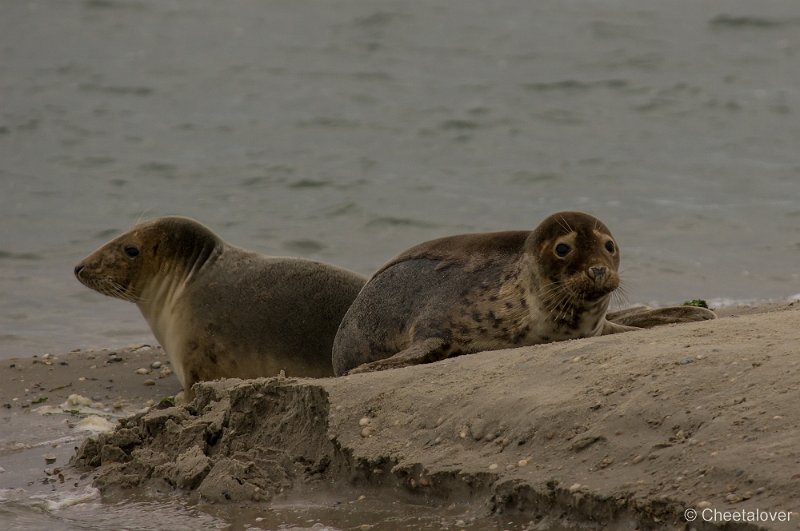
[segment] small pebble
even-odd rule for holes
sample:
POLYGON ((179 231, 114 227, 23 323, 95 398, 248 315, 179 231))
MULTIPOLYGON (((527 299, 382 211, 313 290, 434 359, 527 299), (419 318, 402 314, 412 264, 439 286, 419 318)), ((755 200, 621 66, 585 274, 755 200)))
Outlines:
POLYGON ((365 495, 361 495, 358 497, 358 501, 361 501, 367 498, 366 497, 365 495))
POLYGON ((529 460, 527 459, 522 459, 518 461, 517 466, 522 467, 527 466, 529 462, 529 460))
POLYGON ((368 426, 365 426, 361 431, 361 436, 366 438, 371 436, 373 432, 372 428, 368 426))
POLYGON ((499 466, 498 464, 494 463, 488 466, 489 470, 496 470, 499 466))
POLYGON ((641 462, 644 459, 642 455, 640 454, 641 455, 637 455, 632 459, 632 463, 637 464, 641 462))
POLYGON ((145 375, 149 373, 150 372, 148 369, 144 368, 140 368, 136 370, 135 373, 141 375, 145 375))
POLYGON ((157 369, 161 368, 162 364, 163 363, 159 361, 155 361, 150 364, 152 369, 157 369))
POLYGON ((147 379, 143 382, 145 386, 153 386, 157 383, 153 380, 151 379, 147 379))
POLYGON ((5 471, 5 470, 1 465, 0 467, 0 473, 4 473, 5 471))
POLYGON ((576 484, 571 485, 568 490, 572 493, 579 491, 581 489, 582 485, 578 483, 574 483, 576 484))
POLYGON ((163 378, 167 377, 171 375, 173 371, 170 367, 165 366, 160 369, 159 374, 159 378, 163 378))
POLYGON ((710 508, 711 506, 711 502, 703 500, 699 502, 695 505, 697 509, 701 510, 703 509, 710 508))
POLYGON ((49 464, 55 463, 56 459, 57 459, 55 455, 53 454, 46 454, 44 457, 46 463, 49 464))
POLYGON ((367 426, 370 424, 370 420, 368 417, 364 417, 359 420, 359 425, 363 427, 366 426, 367 426))

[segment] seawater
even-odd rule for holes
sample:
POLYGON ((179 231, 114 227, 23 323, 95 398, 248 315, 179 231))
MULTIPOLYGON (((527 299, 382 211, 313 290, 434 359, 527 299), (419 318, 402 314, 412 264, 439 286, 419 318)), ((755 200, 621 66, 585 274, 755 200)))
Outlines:
POLYGON ((331 262, 368 274, 409 245, 452 233, 530 228, 559 208, 593 212, 610 226, 621 244, 625 290, 630 303, 675 303, 691 297, 727 301, 785 298, 800 292, 800 121, 800 10, 792 0, 715 2, 704 0, 581 2, 465 1, 228 1, 89 0, 70 2, 33 0, 3 3, 0 18, 0 357, 154 341, 134 306, 90 292, 72 277, 72 268, 84 255, 141 219, 168 214, 195 216, 234 244, 270 254, 302 256, 331 262))
MULTIPOLYGON (((0 358, 153 341, 135 306, 93 293, 76 282, 71 271, 81 257, 140 219, 169 214, 195 216, 233 244, 276 255, 294 255, 332 262, 367 275, 410 244, 452 233, 531 228, 556 209, 580 209, 596 214, 612 228, 622 247, 624 284, 629 302, 675 303, 691 297, 722 301, 781 299, 800 293, 800 87, 800 10, 793 0, 715 2, 711 0, 513 1, 296 1, 31 0, 0 5, 0 358)), ((155 528, 236 528, 259 524, 201 512, 177 500, 101 502, 92 490, 39 495, 27 484, 0 490, 0 520, 4 528, 46 529, 155 528)), ((339 518, 301 507, 299 520, 283 515, 277 521, 315 529, 339 518)))

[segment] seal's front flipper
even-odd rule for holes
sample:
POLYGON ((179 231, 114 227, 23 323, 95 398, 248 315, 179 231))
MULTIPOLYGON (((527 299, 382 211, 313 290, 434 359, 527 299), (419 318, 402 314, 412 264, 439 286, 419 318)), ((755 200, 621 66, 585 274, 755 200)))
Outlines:
POLYGON ((442 338, 429 338, 422 341, 418 342, 388 358, 360 365, 349 371, 347 374, 354 374, 366 372, 371 372, 433 362, 438 361, 447 357, 447 349, 448 344, 442 338))
POLYGON ((600 335, 606 335, 626 332, 631 331, 640 330, 641 328, 633 326, 629 326, 620 324, 606 320, 601 331, 600 335))
POLYGON ((709 320, 716 318, 716 314, 710 310, 695 306, 683 305, 681 306, 676 306, 652 309, 648 308, 622 315, 613 315, 607 316, 613 319, 613 323, 624 326, 642 328, 649 328, 660 325, 689 322, 709 320))
POLYGON ((652 310, 652 307, 644 305, 639 305, 621 310, 607 312, 606 316, 606 320, 613 322, 621 323, 623 319, 628 318, 634 314, 638 314, 652 310))

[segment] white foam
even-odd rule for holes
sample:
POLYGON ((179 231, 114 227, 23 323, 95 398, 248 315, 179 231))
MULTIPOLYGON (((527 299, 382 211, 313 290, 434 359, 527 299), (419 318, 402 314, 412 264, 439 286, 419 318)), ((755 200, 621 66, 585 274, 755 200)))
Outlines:
POLYGON ((51 496, 39 495, 30 495, 31 505, 37 506, 48 511, 55 511, 80 504, 90 502, 99 501, 100 497, 100 493, 98 489, 91 487, 85 487, 82 491, 66 493, 62 495, 51 496))
POLYGON ((91 415, 78 422, 75 426, 75 430, 90 432, 96 434, 109 432, 113 431, 116 426, 117 425, 103 417, 95 415, 91 415))
POLYGON ((94 402, 90 399, 81 395, 73 394, 68 397, 66 401, 57 406, 41 406, 32 411, 42 415, 47 415, 69 413, 75 413, 83 415, 93 415, 111 418, 120 418, 128 415, 131 413, 123 411, 115 412, 108 409, 101 409, 102 404, 94 402))
POLYGON ((85 406, 87 407, 92 406, 92 400, 88 398, 81 395, 76 394, 72 394, 68 396, 68 397, 65 403, 69 406, 76 406, 81 407, 85 406))
POLYGON ((42 441, 28 445, 27 448, 35 448, 51 446, 56 446, 64 444, 68 444, 76 441, 76 436, 64 436, 59 438, 50 440, 42 441))

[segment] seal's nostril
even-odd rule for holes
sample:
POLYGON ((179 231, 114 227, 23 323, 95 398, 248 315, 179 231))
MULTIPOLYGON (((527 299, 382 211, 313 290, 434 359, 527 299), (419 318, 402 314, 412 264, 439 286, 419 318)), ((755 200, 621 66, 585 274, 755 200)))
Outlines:
POLYGON ((74 272, 75 276, 79 278, 80 274, 84 268, 84 265, 80 264, 75 267, 74 272))
POLYGON ((593 279, 604 276, 605 275, 607 270, 606 267, 600 266, 598 267, 590 267, 589 270, 589 276, 593 279))

